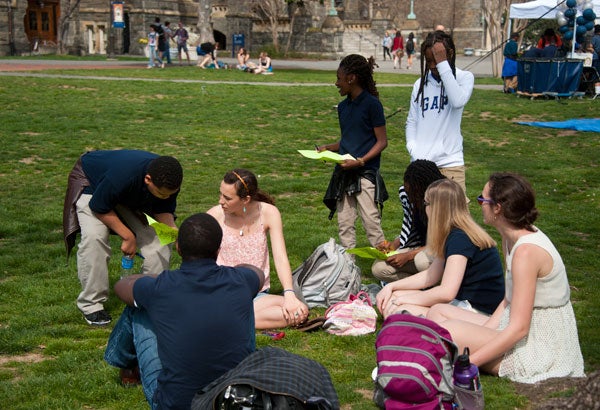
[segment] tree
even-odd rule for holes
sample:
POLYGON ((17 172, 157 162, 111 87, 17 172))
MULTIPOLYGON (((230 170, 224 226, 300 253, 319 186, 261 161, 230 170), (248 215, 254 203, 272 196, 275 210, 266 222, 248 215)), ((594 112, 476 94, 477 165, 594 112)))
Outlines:
POLYGON ((283 15, 284 8, 287 8, 288 0, 253 0, 251 3, 251 10, 258 18, 269 26, 273 41, 273 47, 277 53, 279 50, 279 41, 278 36, 280 21, 280 19, 283 15))
MULTIPOLYGON (((273 42, 273 46, 276 52, 279 52, 279 33, 282 19, 289 18, 289 34, 286 42, 284 54, 288 53, 292 38, 294 25, 296 17, 305 9, 305 0, 250 0, 250 8, 252 13, 260 20, 268 25, 271 32, 273 42)), ((320 4, 323 4, 323 0, 318 0, 320 4)))
POLYGON ((58 24, 57 40, 58 50, 58 54, 65 54, 65 45, 64 40, 68 32, 69 27, 69 23, 73 14, 78 8, 81 0, 63 0, 61 3, 61 8, 62 12, 58 24))
POLYGON ((487 24, 487 28, 489 33, 492 52, 492 72, 494 77, 498 77, 501 75, 503 60, 503 49, 502 45, 504 41, 504 37, 502 27, 503 16, 506 16, 510 5, 509 0, 482 0, 482 6, 483 16, 487 24))
POLYGON ((294 25, 296 17, 304 8, 304 1, 287 1, 288 5, 288 13, 290 21, 289 35, 288 35, 286 44, 285 46, 284 55, 287 56, 289 51, 294 30, 294 25))
POLYGON ((214 43, 214 37, 210 19, 211 13, 211 9, 210 0, 199 0, 198 7, 198 21, 197 25, 199 32, 199 43, 209 42, 214 43))

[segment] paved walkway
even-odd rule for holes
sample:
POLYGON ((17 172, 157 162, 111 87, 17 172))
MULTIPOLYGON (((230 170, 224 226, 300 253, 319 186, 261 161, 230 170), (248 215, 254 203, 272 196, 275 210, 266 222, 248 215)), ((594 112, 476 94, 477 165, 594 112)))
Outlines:
MULTIPOLYGON (((41 72, 52 69, 92 69, 96 70, 120 68, 138 68, 146 66, 146 60, 137 61, 109 59, 94 61, 31 59, 20 59, 0 59, 0 76, 17 76, 87 78, 114 80, 164 81, 210 83, 220 81, 191 80, 179 79, 160 79, 122 78, 95 76, 94 77, 63 74, 47 74, 41 72)), ((339 64, 339 60, 275 60, 273 65, 277 68, 290 69, 307 69, 335 71, 339 64)), ((481 60, 477 57, 470 57, 458 56, 456 62, 457 68, 466 69, 474 73, 475 77, 491 77, 491 56, 481 60)), ((389 73, 408 74, 419 74, 419 60, 415 59, 415 64, 411 70, 404 69, 393 69, 392 61, 379 61, 376 71, 389 73)), ((497 85, 480 85, 476 88, 501 90, 503 86, 497 85)), ((230 65, 235 65, 235 59, 221 56, 220 60, 230 65)), ((412 84, 378 84, 378 86, 412 86, 412 84)), ((259 83, 263 85, 291 85, 286 83, 279 83, 275 81, 268 83, 259 83)), ((304 86, 321 86, 324 84, 303 83, 304 86)), ((244 84, 257 84, 253 82, 238 82, 244 84)))

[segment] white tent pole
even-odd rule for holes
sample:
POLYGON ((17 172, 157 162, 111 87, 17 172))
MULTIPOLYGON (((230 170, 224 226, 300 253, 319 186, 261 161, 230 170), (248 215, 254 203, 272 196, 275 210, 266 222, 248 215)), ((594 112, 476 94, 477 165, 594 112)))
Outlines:
POLYGON ((577 9, 574 10, 576 10, 576 14, 574 20, 573 30, 572 49, 572 53, 571 55, 573 56, 575 51, 576 35, 577 22, 576 24, 577 16, 577 9))

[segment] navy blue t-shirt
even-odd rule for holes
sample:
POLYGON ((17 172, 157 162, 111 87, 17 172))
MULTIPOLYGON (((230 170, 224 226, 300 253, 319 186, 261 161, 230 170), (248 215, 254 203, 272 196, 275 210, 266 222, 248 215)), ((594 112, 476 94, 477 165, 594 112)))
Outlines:
POLYGON ((91 185, 84 190, 84 194, 93 194, 89 204, 92 211, 96 213, 104 214, 114 210, 117 205, 122 205, 133 210, 138 210, 152 215, 162 213, 174 213, 176 208, 176 200, 178 192, 166 199, 160 199, 152 195, 148 190, 144 181, 149 163, 159 156, 153 153, 137 150, 115 150, 113 151, 92 151, 85 154, 81 157, 83 170, 91 185))
POLYGON ((136 305, 146 309, 153 324, 157 340, 158 353, 163 368, 159 376, 154 399, 161 409, 189 409, 195 393, 235 366, 255 350, 255 340, 253 299, 259 290, 260 282, 257 274, 250 269, 219 266, 211 259, 182 262, 179 270, 162 272, 157 278, 143 277, 135 282, 133 292, 136 305))
MULTIPOLYGON (((382 104, 378 99, 367 91, 365 90, 353 101, 349 96, 338 104, 338 115, 341 133, 340 147, 338 152, 343 155, 349 153, 355 158, 363 157, 377 142, 374 131, 375 127, 385 126, 386 122, 382 104)), ((380 169, 380 154, 370 160, 365 164, 365 168, 380 169)))
POLYGON ((505 292, 504 276, 499 253, 496 247, 481 250, 473 244, 464 231, 455 228, 450 232, 445 245, 445 258, 454 255, 462 255, 468 259, 464 276, 456 298, 460 300, 468 300, 474 308, 491 315, 503 299, 505 292))

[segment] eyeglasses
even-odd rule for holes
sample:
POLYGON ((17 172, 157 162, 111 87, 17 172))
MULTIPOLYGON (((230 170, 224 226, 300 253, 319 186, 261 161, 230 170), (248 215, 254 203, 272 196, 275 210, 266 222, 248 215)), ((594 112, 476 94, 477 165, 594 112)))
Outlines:
POLYGON ((495 201, 491 199, 486 199, 481 195, 477 197, 477 201, 479 205, 483 205, 485 203, 495 204, 495 201))

